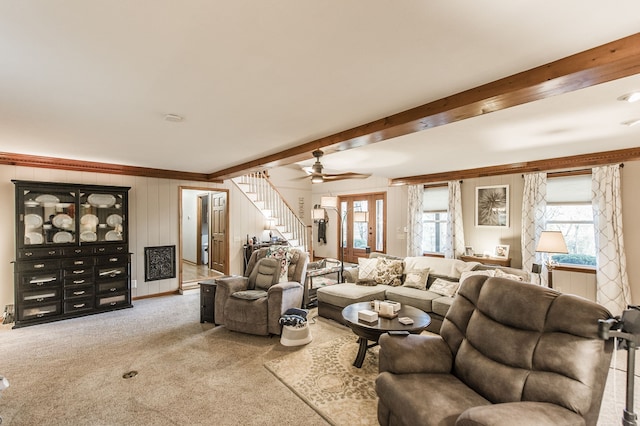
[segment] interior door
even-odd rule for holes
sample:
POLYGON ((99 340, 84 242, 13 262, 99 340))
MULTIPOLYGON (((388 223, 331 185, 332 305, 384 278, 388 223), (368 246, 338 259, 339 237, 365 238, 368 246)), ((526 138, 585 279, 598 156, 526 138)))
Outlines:
POLYGON ((341 245, 344 249, 344 261, 350 263, 357 263, 359 257, 368 257, 369 251, 386 252, 386 193, 373 193, 359 195, 341 196, 339 200, 341 224, 340 230, 341 234, 341 245))
POLYGON ((213 193, 211 197, 211 238, 209 246, 210 262, 210 268, 221 272, 226 273, 226 260, 227 256, 226 235, 227 218, 226 215, 227 192, 220 192, 218 193, 213 193))

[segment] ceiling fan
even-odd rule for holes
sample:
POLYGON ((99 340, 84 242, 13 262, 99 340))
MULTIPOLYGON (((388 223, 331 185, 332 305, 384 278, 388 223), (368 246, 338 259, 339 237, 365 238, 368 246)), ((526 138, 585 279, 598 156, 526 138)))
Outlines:
POLYGON ((311 183, 320 183, 324 182, 340 180, 345 179, 362 179, 366 178, 370 176, 370 174, 365 174, 350 172, 335 174, 330 174, 322 173, 323 166, 320 161, 320 159, 323 155, 323 152, 320 150, 316 150, 312 153, 316 160, 316 161, 311 167, 309 171, 307 167, 305 170, 311 177, 311 183))

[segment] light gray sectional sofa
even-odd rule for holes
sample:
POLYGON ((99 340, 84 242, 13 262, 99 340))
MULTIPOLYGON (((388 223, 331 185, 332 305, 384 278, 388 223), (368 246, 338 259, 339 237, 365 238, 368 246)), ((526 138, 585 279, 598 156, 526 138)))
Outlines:
POLYGON ((369 258, 379 258, 401 260, 403 267, 403 280, 408 272, 430 269, 425 290, 399 285, 379 284, 373 285, 369 282, 364 285, 358 282, 359 268, 353 268, 345 271, 345 283, 319 288, 317 294, 319 315, 326 318, 332 319, 344 324, 341 313, 344 308, 353 303, 375 300, 390 300, 416 307, 430 314, 432 321, 427 330, 438 333, 443 319, 454 299, 453 295, 450 297, 439 292, 431 291, 433 283, 437 279, 458 283, 469 276, 478 275, 500 276, 530 283, 530 274, 524 270, 513 268, 483 265, 476 262, 466 262, 456 259, 447 259, 436 257, 414 257, 400 258, 379 253, 371 253, 369 258))

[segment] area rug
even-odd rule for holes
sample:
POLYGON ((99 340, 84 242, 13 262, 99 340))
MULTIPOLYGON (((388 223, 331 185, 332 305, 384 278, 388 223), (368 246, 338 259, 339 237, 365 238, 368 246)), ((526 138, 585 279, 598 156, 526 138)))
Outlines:
POLYGON ((283 357, 266 362, 265 367, 317 412, 330 423, 337 426, 348 425, 377 425, 377 398, 374 388, 374 381, 378 371, 378 347, 369 349, 361 369, 352 366, 358 350, 357 337, 349 335, 315 346, 307 346, 283 357))

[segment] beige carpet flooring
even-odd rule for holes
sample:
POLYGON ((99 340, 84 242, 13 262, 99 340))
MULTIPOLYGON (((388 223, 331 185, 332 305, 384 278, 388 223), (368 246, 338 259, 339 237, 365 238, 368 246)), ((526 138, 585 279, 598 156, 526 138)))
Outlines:
MULTIPOLYGON (((169 296, 135 301, 134 308, 13 330, 7 325, 0 326, 0 373, 9 379, 10 387, 0 394, 0 415, 5 425, 300 425, 354 424, 353 419, 332 415, 326 401, 315 402, 302 392, 295 393, 277 377, 290 362, 292 372, 308 364, 319 374, 324 371, 326 377, 318 376, 320 386, 337 392, 344 383, 339 385, 329 366, 321 366, 331 356, 346 360, 349 369, 351 331, 334 322, 320 318, 310 326, 314 341, 303 347, 285 347, 275 338, 246 335, 199 322, 199 293, 190 291, 181 296, 169 296), (139 374, 126 380, 122 375, 134 369, 139 374), (336 351, 335 341, 344 341, 344 350, 336 351), (304 401, 314 404, 314 409, 304 401)), ((619 425, 624 404, 626 351, 618 351, 614 366, 611 370, 599 425, 619 425)), ((370 396, 375 371, 365 370, 343 373, 342 381, 358 376, 364 385, 355 387, 353 392, 370 396)), ((345 404, 341 410, 357 411, 372 404, 368 397, 345 404)), ((640 408, 640 379, 636 377, 636 413, 640 408)), ((375 418, 363 416, 358 423, 375 425, 375 418)), ((375 362, 375 355, 368 354, 365 362, 375 362)))

